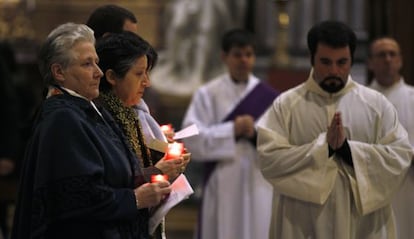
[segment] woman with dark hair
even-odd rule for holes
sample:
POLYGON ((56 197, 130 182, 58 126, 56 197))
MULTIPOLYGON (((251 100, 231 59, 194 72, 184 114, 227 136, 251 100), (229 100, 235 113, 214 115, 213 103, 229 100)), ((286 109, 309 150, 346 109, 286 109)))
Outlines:
MULTIPOLYGON (((144 177, 148 179, 155 174, 166 174, 172 182, 182 173, 189 161, 189 157, 184 160, 182 156, 175 158, 166 160, 164 154, 152 154, 146 143, 147 138, 151 136, 142 129, 140 119, 134 109, 135 106, 139 104, 146 88, 150 86, 150 83, 148 75, 150 70, 155 66, 156 60, 156 54, 152 47, 143 39, 137 35, 131 32, 124 32, 119 34, 113 33, 100 39, 96 45, 97 53, 100 59, 99 65, 104 73, 100 86, 101 93, 98 102, 110 112, 125 134, 134 152, 138 157, 140 166, 143 167, 144 177)), ((159 227, 159 231, 154 234, 154 237, 159 238, 165 237, 163 230, 159 227)))
POLYGON ((172 181, 181 173, 182 159, 170 160, 165 160, 165 158, 152 158, 145 141, 145 137, 142 131, 139 118, 132 107, 139 103, 144 93, 146 87, 150 86, 148 73, 156 63, 156 55, 151 46, 144 40, 136 34, 129 32, 124 32, 120 34, 111 34, 97 42, 96 49, 100 60, 99 65, 104 73, 100 86, 101 93, 98 102, 104 106, 112 115, 124 132, 133 148, 135 153, 142 156, 141 166, 145 167, 144 174, 149 180, 150 175, 163 173, 168 175, 172 181))
MULTIPOLYGON (((125 31, 137 33, 137 20, 133 13, 127 9, 120 6, 109 4, 96 8, 90 16, 86 24, 94 30, 95 36, 98 40, 103 37, 115 33, 121 33, 125 31)), ((163 141, 167 141, 167 136, 168 136, 168 141, 173 141, 169 135, 165 135, 161 130, 159 124, 153 117, 147 104, 141 96, 135 105, 131 106, 139 118, 143 135, 146 140, 149 141, 155 139, 163 141)), ((121 67, 115 65, 122 60, 117 55, 129 48, 133 48, 136 44, 143 44, 148 48, 145 53, 148 60, 149 71, 154 67, 157 62, 158 56, 154 49, 144 40, 138 36, 132 36, 131 41, 136 41, 141 42, 128 46, 124 46, 120 48, 118 53, 114 54, 115 59, 106 67, 110 68, 121 67)), ((151 89, 146 89, 146 97, 152 102, 152 112, 159 106, 157 95, 154 91, 147 91, 151 89)), ((105 86, 106 80, 101 83, 103 88, 111 88, 110 85, 105 86)), ((149 80, 148 83, 144 88, 148 88, 150 84, 149 80)), ((136 54, 134 48, 131 53, 136 54)), ((110 41, 114 40, 111 36, 110 41)), ((108 54, 112 54, 107 50, 108 54)))

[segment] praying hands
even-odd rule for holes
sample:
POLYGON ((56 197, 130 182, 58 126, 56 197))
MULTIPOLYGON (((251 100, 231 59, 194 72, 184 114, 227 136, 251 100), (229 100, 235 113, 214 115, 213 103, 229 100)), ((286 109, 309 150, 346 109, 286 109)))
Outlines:
POLYGON ((330 126, 328 126, 327 133, 327 140, 329 147, 333 149, 334 151, 342 147, 342 146, 346 139, 346 137, 344 129, 342 122, 341 114, 340 112, 336 112, 333 117, 330 126))

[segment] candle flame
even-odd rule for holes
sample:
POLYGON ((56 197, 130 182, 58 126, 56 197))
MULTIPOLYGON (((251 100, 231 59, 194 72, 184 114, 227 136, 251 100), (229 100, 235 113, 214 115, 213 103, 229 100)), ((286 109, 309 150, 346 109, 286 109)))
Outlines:
POLYGON ((181 156, 184 150, 184 144, 182 143, 175 142, 168 144, 168 150, 166 155, 166 159, 170 159, 174 157, 178 157, 181 156))
POLYGON ((168 132, 172 130, 172 125, 170 124, 166 124, 168 125, 161 125, 160 127, 163 132, 168 132))
POLYGON ((151 181, 152 183, 166 181, 168 180, 168 176, 166 175, 160 174, 156 174, 158 175, 152 175, 151 177, 151 181))

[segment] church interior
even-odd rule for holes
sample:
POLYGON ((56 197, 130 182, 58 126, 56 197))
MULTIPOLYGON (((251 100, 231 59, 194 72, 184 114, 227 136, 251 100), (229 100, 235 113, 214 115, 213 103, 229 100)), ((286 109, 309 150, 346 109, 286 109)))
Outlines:
MULTIPOLYGON (((398 0, 157 0, 68 0, 64 1, 46 0, 0 0, 0 40, 11 43, 16 61, 16 77, 12 83, 16 90, 19 104, 22 108, 20 116, 22 122, 29 120, 41 100, 43 88, 37 65, 36 55, 39 46, 50 31, 58 25, 66 22, 85 23, 89 15, 96 7, 106 4, 115 4, 126 8, 133 12, 138 20, 138 34, 154 46, 159 55, 159 63, 154 69, 151 76, 152 87, 143 95, 154 117, 162 124, 172 124, 176 131, 180 129, 182 119, 194 91, 203 83, 223 70, 219 55, 219 46, 214 44, 223 32, 234 27, 246 28, 254 33, 257 46, 257 62, 254 70, 257 75, 276 89, 282 92, 301 83, 307 79, 310 67, 309 57, 306 46, 306 32, 316 22, 329 19, 340 20, 350 25, 357 34, 358 44, 352 72, 354 78, 364 85, 370 81, 370 73, 367 69, 366 62, 369 42, 379 36, 392 36, 400 42, 404 64, 402 74, 408 84, 414 85, 414 32, 414 28, 409 26, 414 23, 414 1, 398 0)), ((188 168, 187 173, 195 192, 191 197, 171 210, 166 218, 166 234, 169 239, 186 239, 195 238, 201 192, 200 173, 203 169, 201 163, 191 162, 188 168)), ((18 180, 11 176, 6 177, 0 176, 0 205, 7 205, 0 216, 7 219, 0 228, 10 228, 13 214, 13 205, 18 189, 18 180)), ((0 239, 7 239, 6 235, 0 234, 0 239)))

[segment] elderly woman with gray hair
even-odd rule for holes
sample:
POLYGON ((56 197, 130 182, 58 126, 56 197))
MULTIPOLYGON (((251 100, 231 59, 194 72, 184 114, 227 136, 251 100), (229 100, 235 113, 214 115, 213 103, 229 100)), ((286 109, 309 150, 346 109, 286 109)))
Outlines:
POLYGON ((82 24, 67 23, 59 26, 50 33, 40 51, 39 68, 47 86, 47 95, 38 112, 33 125, 31 138, 26 150, 12 234, 12 239, 43 238, 59 239, 72 238, 96 238, 137 239, 148 238, 148 221, 149 217, 147 208, 155 206, 172 190, 167 181, 147 183, 143 175, 139 162, 116 123, 106 110, 95 106, 92 100, 98 97, 100 78, 104 75, 97 64, 99 60, 94 47, 95 41, 92 29, 82 24))

